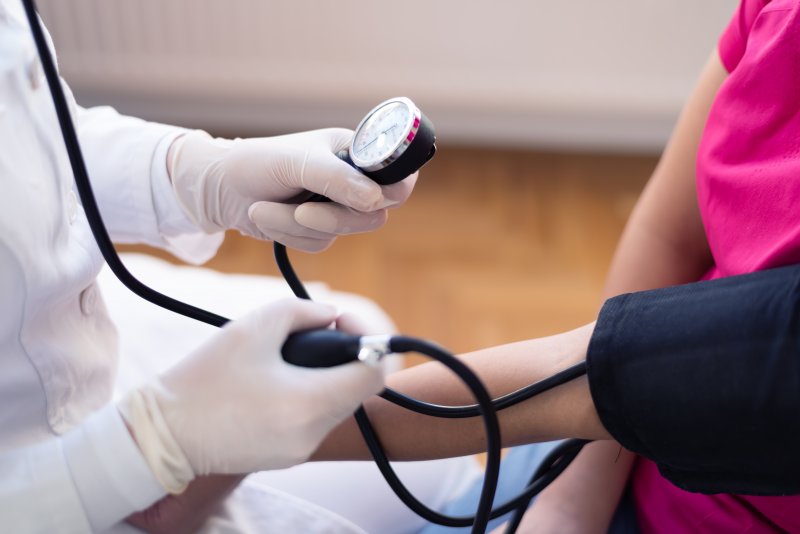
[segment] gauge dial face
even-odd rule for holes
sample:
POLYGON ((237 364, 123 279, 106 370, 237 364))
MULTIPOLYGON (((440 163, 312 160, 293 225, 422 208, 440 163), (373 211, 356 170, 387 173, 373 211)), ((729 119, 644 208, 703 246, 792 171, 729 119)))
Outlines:
POLYGON ((352 147, 352 157, 359 166, 375 165, 389 158, 407 138, 415 115, 406 102, 397 100, 388 102, 371 113, 363 122, 354 137, 352 147))

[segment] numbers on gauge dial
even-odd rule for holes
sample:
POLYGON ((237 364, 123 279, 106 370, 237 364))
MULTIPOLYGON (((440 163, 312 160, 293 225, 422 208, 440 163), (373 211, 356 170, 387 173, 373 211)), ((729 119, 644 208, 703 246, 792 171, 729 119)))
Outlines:
POLYGON ((364 123, 357 133, 353 143, 354 155, 363 162, 374 163, 384 160, 394 152, 406 134, 410 119, 410 110, 404 102, 392 102, 375 111, 364 123))

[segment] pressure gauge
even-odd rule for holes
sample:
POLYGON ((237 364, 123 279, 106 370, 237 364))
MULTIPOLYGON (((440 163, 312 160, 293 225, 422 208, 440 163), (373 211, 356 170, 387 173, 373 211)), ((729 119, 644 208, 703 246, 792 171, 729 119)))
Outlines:
POLYGON ((381 185, 396 183, 419 169, 433 157, 436 149, 433 125, 409 98, 399 97, 384 101, 371 110, 357 126, 348 153, 350 162, 365 174, 381 185))

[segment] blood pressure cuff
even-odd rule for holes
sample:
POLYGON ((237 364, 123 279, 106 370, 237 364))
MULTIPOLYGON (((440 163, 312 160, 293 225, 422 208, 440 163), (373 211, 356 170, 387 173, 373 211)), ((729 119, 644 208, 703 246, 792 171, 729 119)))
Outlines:
POLYGON ((587 355, 589 385, 600 419, 612 436, 628 449, 657 463, 662 475, 681 488, 692 492, 779 495, 800 493, 800 267, 793 266, 741 276, 619 296, 606 302, 599 316, 587 355))

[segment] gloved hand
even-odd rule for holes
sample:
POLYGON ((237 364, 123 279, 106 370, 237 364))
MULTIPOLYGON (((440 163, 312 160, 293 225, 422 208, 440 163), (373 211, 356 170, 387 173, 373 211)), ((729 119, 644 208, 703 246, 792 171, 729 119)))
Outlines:
POLYGON ((357 362, 330 368, 313 369, 294 366, 282 360, 280 349, 289 333, 300 330, 325 327, 334 321, 337 312, 329 306, 293 299, 279 301, 228 324, 212 340, 153 382, 131 393, 119 404, 119 408, 151 469, 167 490, 177 494, 194 476, 209 474, 232 474, 287 467, 305 461, 332 428, 352 414, 365 399, 383 389, 383 367, 357 362))
POLYGON ((283 136, 232 140, 213 138, 201 131, 194 131, 176 139, 170 152, 169 168, 175 194, 188 217, 207 233, 234 228, 247 235, 261 239, 277 241, 291 247, 311 252, 323 250, 331 244, 337 235, 371 231, 383 225, 387 218, 386 208, 402 204, 410 194, 416 180, 416 174, 396 184, 381 187, 334 155, 348 146, 353 132, 345 129, 324 129, 283 136), (300 203, 308 196, 307 191, 322 194, 335 202, 300 203))

